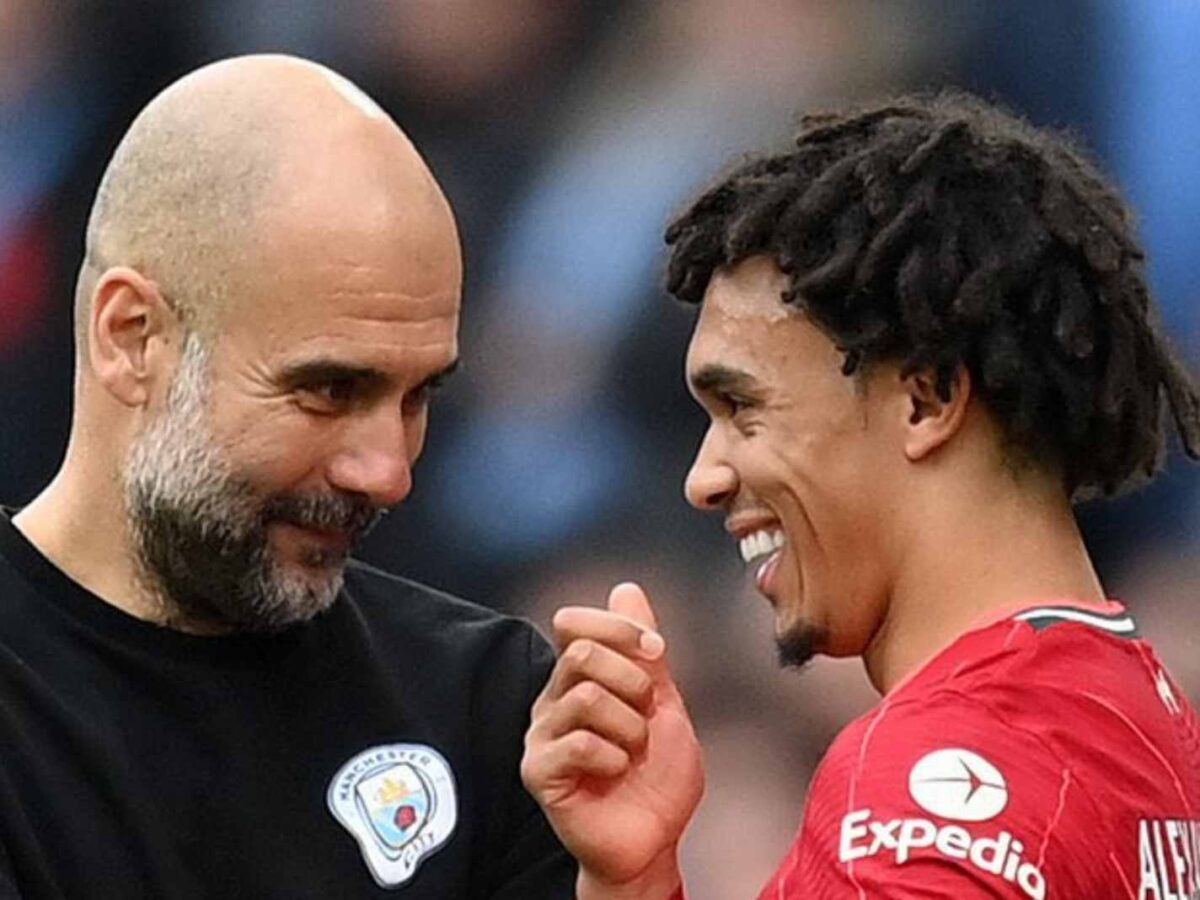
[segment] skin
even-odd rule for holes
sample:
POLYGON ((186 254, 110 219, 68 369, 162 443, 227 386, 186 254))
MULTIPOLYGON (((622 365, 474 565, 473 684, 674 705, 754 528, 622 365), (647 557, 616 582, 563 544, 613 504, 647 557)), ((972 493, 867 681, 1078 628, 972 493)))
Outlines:
MULTIPOLYGON (((199 634, 229 630, 227 623, 184 617, 139 569, 122 491, 122 474, 132 446, 164 413, 189 329, 209 347, 203 419, 204 440, 257 501, 279 494, 350 496, 385 510, 407 497, 427 426, 429 389, 456 361, 462 266, 457 232, 450 208, 422 159, 397 126, 350 84, 317 65, 281 56, 258 56, 225 61, 194 72, 159 96, 133 125, 128 145, 168 156, 176 151, 165 137, 182 130, 207 149, 213 171, 193 173, 197 180, 252 194, 197 201, 194 215, 168 202, 181 193, 168 179, 128 178, 111 168, 136 165, 137 153, 119 151, 106 177, 111 203, 98 202, 89 230, 88 258, 81 273, 76 409, 66 458, 52 483, 14 519, 16 525, 50 560, 99 597, 133 616, 199 634), (171 243, 175 230, 189 235, 185 245, 171 243), (129 190, 160 190, 155 196, 121 194, 129 190), (146 234, 158 232, 162 239, 147 245, 146 234)), ((265 529, 270 553, 289 578, 321 580, 338 574, 352 535, 273 521, 265 529)))
MULTIPOLYGON (((818 326, 779 299, 787 280, 771 260, 759 256, 715 274, 707 290, 688 352, 687 377, 692 392, 711 420, 686 482, 687 499, 700 510, 719 513, 734 539, 762 527, 782 530, 786 543, 756 583, 775 612, 777 638, 785 645, 810 642, 814 653, 861 657, 874 687, 885 694, 960 634, 989 617, 1048 598, 1100 603, 1105 597, 1085 550, 1066 495, 1052 473, 1007 463, 995 419, 973 395, 969 374, 960 370, 947 400, 938 396, 930 372, 901 378, 897 366, 879 363, 851 379, 841 374, 842 355, 818 326)), ((607 611, 574 606, 558 611, 553 626, 563 654, 533 713, 522 773, 566 845, 581 862, 580 898, 668 898, 681 882, 677 861, 678 841, 699 800, 703 779, 700 751, 664 659, 647 660, 637 652, 635 634, 656 632, 651 604, 638 587, 624 586, 615 591, 607 611), (623 805, 648 771, 659 775, 652 798, 636 808, 623 805), (653 681, 649 698, 629 690, 636 669, 653 681), (654 741, 654 730, 670 724, 671 739, 654 741), (577 651, 586 642, 612 652, 577 651)), ((761 558, 750 565, 751 578, 764 566, 761 558)))

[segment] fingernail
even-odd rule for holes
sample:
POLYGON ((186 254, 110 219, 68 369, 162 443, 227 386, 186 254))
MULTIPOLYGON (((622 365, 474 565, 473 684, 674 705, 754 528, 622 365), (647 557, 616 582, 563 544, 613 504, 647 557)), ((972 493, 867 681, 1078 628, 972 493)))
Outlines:
POLYGON ((665 649, 665 642, 661 635, 653 631, 643 631, 639 638, 639 647, 643 655, 649 659, 656 659, 662 655, 665 649))

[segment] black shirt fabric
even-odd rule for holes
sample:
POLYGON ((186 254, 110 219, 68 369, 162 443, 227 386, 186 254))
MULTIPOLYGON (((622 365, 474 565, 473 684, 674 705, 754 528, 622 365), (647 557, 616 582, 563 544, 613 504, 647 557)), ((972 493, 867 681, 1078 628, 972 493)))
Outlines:
POLYGON ((519 763, 531 705, 553 662, 550 648, 530 625, 356 563, 348 565, 344 590, 328 612, 273 636, 198 637, 156 626, 125 614, 70 580, 0 514, 0 898, 397 898, 401 900, 533 900, 574 897, 575 868, 519 780, 519 763))

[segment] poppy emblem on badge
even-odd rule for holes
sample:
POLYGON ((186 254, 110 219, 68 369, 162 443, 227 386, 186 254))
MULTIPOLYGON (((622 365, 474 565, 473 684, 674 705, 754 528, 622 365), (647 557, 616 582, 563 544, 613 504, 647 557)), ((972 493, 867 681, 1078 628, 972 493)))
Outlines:
POLYGON ((457 821, 457 797, 452 773, 444 757, 431 747, 419 744, 393 744, 374 747, 355 755, 340 768, 330 783, 327 795, 328 806, 334 817, 358 842, 369 870, 380 887, 396 887, 412 878, 421 862, 445 844, 453 832, 457 821))

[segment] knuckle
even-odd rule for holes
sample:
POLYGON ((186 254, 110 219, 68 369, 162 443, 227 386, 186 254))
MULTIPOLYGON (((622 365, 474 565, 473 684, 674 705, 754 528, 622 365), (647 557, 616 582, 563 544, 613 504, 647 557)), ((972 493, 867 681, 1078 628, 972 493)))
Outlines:
POLYGON ((575 763, 585 762, 595 755, 598 751, 599 738, 590 732, 580 730, 570 735, 567 745, 567 750, 570 760, 575 763))
POLYGON ((647 674, 639 669, 633 683, 633 693, 636 698, 641 701, 648 701, 651 697, 653 693, 653 681, 647 674))
POLYGON ((572 642, 569 646, 564 654, 564 660, 572 667, 576 669, 581 669, 593 655, 594 651, 594 644, 591 640, 581 639, 572 642))
POLYGON ((591 681, 580 682, 574 690, 578 704, 585 710, 591 710, 596 708, 602 701, 604 694, 603 688, 595 682, 591 681))
POLYGON ((519 766, 519 772, 522 782, 530 792, 536 794, 547 779, 547 759, 544 747, 527 747, 519 766))
POLYGON ((520 776, 524 785, 532 791, 537 783, 537 768, 530 755, 526 754, 523 758, 520 764, 520 776))
POLYGON ((534 716, 526 730, 524 736, 524 745, 526 752, 530 752, 538 743, 544 728, 544 723, 542 717, 534 716))

